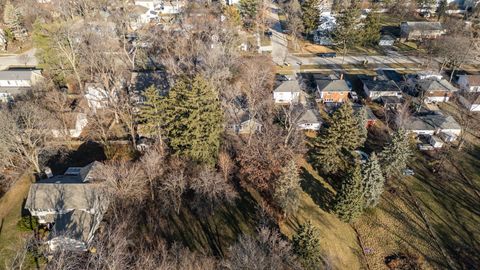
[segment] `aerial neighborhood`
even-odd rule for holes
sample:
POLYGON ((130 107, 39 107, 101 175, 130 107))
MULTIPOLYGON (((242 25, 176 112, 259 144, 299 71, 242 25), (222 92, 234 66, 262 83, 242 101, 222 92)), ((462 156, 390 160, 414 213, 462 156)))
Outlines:
POLYGON ((122 0, 1 0, 0 45, 0 269, 226 269, 271 270, 370 269, 374 270, 480 269, 480 26, 480 1, 472 0, 122 0))

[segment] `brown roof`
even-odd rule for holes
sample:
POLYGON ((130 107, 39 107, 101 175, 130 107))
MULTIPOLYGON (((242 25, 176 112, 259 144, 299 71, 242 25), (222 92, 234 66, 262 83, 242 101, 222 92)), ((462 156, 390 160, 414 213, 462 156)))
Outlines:
POLYGON ((480 86, 480 75, 464 75, 466 78, 470 86, 480 86))

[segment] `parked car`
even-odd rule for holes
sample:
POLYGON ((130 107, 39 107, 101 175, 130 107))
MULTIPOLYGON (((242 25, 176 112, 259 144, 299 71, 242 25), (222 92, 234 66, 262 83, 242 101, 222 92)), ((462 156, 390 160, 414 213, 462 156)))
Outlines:
POLYGON ((318 53, 317 55, 318 57, 327 58, 335 58, 336 56, 336 52, 328 52, 324 53, 318 53))
POLYGON ((265 36, 270 37, 273 35, 272 31, 268 30, 264 32, 265 36))

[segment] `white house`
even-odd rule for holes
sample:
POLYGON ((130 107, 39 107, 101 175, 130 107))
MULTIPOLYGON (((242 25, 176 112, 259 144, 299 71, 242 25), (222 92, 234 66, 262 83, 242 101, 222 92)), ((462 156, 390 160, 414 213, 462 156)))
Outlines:
POLYGON ((374 79, 362 80, 363 84, 363 89, 367 97, 373 100, 376 100, 382 97, 402 97, 402 92, 398 85, 392 80, 387 80, 389 79, 383 80, 384 79, 378 80, 376 76, 374 79))
POLYGON ((46 179, 40 180, 31 185, 25 205, 32 215, 38 218, 40 224, 52 224, 52 229, 47 239, 46 243, 52 251, 60 249, 85 251, 93 238, 96 231, 108 206, 108 200, 103 189, 103 185, 99 184, 94 181, 94 171, 101 169, 100 163, 94 162, 84 167, 70 167, 63 175, 59 175, 46 179))
POLYGON ((289 81, 284 81, 274 90, 273 95, 273 96, 275 103, 283 104, 288 103, 292 103, 299 102, 300 100, 301 91, 300 86, 297 80, 293 80, 289 81))
POLYGON ((319 130, 322 124, 321 118, 317 115, 317 112, 311 109, 306 111, 305 111, 299 119, 298 122, 298 127, 303 130, 319 130))
POLYGON ((25 94, 38 82, 43 78, 40 70, 24 70, 21 69, 17 70, 10 70, 0 71, 0 102, 5 102, 12 101, 15 96, 25 94))
POLYGON ((448 135, 452 137, 456 137, 460 135, 462 131, 461 126, 455 120, 452 116, 446 116, 442 114, 431 114, 433 115, 417 116, 412 118, 405 126, 405 130, 418 135, 437 135, 443 133, 448 135))
POLYGON ((460 75, 458 76, 458 80, 457 82, 461 89, 465 91, 472 92, 480 92, 480 75, 460 75))
POLYGON ((417 84, 418 90, 423 94, 425 103, 444 102, 449 102, 450 98, 452 97, 454 93, 459 90, 446 80, 445 79, 437 80, 433 78, 428 79, 420 80, 417 84))

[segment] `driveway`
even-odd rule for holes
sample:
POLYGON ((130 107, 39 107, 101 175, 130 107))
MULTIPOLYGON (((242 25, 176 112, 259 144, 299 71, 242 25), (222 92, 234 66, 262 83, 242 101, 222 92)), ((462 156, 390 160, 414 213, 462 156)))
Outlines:
POLYGON ((36 49, 30 49, 24 53, 16 55, 0 56, 0 70, 5 70, 12 67, 35 67, 39 64, 35 56, 36 49))

